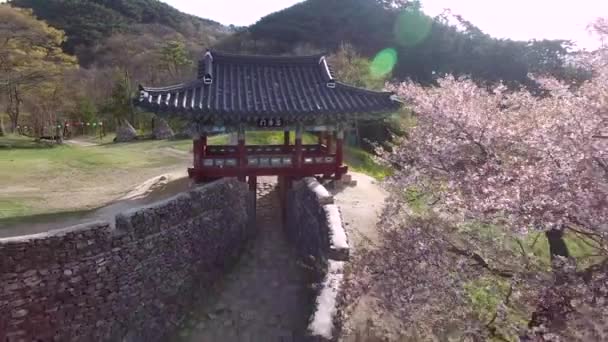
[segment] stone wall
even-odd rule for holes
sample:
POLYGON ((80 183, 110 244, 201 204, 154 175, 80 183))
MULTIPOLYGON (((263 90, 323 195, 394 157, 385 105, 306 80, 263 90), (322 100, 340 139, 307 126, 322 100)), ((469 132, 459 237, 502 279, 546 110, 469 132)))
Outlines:
POLYGON ((115 222, 95 222, 48 233, 0 240, 0 341, 157 341, 165 338, 177 325, 205 286, 218 277, 237 256, 252 232, 253 198, 246 185, 235 180, 220 180, 156 204, 123 213, 117 216, 115 222))
POLYGON ((308 333, 310 341, 324 341, 332 339, 335 331, 334 323, 337 309, 336 299, 341 287, 345 263, 349 257, 349 247, 339 208, 334 203, 333 196, 314 178, 306 178, 295 184, 293 189, 287 194, 286 223, 286 232, 290 240, 294 245, 302 261, 314 270, 313 281, 319 284, 315 304, 315 308, 309 322, 308 333))

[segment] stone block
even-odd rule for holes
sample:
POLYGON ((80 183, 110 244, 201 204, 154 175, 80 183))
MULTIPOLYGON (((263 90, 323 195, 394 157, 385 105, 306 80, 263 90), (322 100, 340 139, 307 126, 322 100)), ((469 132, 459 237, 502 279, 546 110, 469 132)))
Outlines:
POLYGON ((334 204, 334 199, 333 197, 322 184, 319 183, 316 178, 313 177, 303 178, 303 181, 309 189, 316 197, 319 204, 334 204))
POLYGON ((333 204, 328 205, 324 205, 323 208, 327 222, 329 238, 329 245, 328 258, 331 259, 344 261, 348 260, 350 251, 346 232, 344 228, 341 214, 337 205, 333 204))
POLYGON ((352 175, 348 174, 344 174, 340 179, 342 182, 346 183, 350 183, 352 180, 352 175))
POLYGON ((344 275, 344 262, 340 261, 334 261, 330 260, 328 263, 328 271, 323 280, 321 289, 316 299, 314 311, 308 326, 308 335, 313 338, 322 339, 329 341, 333 338, 335 316, 337 312, 337 298, 342 286, 344 275))

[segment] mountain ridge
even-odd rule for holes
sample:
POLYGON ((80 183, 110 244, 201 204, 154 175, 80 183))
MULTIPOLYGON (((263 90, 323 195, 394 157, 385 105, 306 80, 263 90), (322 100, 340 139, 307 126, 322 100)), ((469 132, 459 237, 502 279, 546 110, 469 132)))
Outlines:
POLYGON ((167 27, 189 39, 195 39, 206 34, 215 37, 220 37, 230 32, 229 28, 215 21, 182 12, 166 3, 156 0, 10 0, 8 4, 21 8, 31 9, 36 17, 46 21, 50 25, 66 32, 68 38, 64 45, 64 50, 69 53, 76 54, 76 50, 83 47, 90 48, 117 33, 133 33, 142 29, 141 25, 155 25, 167 27))

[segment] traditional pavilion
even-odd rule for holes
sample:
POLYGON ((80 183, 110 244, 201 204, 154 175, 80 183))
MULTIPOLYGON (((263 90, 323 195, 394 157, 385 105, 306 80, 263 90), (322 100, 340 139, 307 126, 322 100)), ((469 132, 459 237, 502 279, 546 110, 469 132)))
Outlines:
POLYGON ((248 177, 250 186, 255 190, 256 176, 277 175, 283 180, 296 179, 309 176, 322 176, 339 178, 347 172, 347 168, 343 163, 343 147, 344 131, 350 128, 356 119, 379 119, 398 110, 401 104, 392 93, 371 91, 347 85, 336 81, 324 55, 296 57, 237 55, 208 50, 199 64, 198 77, 195 81, 164 87, 140 87, 140 97, 136 102, 138 106, 162 116, 177 115, 189 120, 194 137, 193 149, 194 155, 193 167, 188 170, 190 176, 196 183, 223 177, 237 177, 243 181, 248 177), (271 130, 284 132, 284 143, 280 145, 247 145, 244 132, 253 130, 271 130), (207 145, 207 136, 220 133, 237 133, 238 145, 207 145), (312 132, 318 136, 318 144, 302 144, 302 132, 312 132), (290 142, 290 134, 295 131, 295 141, 290 142))

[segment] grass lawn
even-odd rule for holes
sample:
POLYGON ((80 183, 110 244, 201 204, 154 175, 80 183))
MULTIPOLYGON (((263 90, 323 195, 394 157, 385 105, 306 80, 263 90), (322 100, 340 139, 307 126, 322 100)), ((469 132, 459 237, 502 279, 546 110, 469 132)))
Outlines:
POLYGON ((379 164, 378 162, 374 160, 373 155, 359 148, 351 146, 345 146, 345 163, 349 166, 350 170, 366 174, 378 180, 382 180, 391 175, 393 171, 390 167, 379 164))
MULTIPOLYGON (((31 218, 35 216, 44 219, 44 215, 85 211, 101 206, 120 197, 137 185, 152 177, 177 170, 184 171, 191 162, 192 141, 188 139, 182 140, 150 140, 119 144, 111 143, 115 135, 109 134, 102 139, 91 137, 78 138, 79 144, 69 143, 61 145, 36 142, 30 138, 11 135, 0 138, 0 226, 26 217, 31 218), (87 143, 96 145, 86 147, 87 143)), ((380 179, 390 174, 390 170, 377 164, 367 152, 353 147, 346 147, 345 152, 345 160, 353 171, 361 172, 380 179)), ((283 144, 283 132, 247 132, 247 142, 253 144, 283 144)), ((218 135, 209 138, 209 144, 227 144, 229 139, 228 135, 218 135)), ((314 135, 304 134, 303 143, 307 144, 316 143, 317 139, 314 135)))
MULTIPOLYGON (((125 169, 150 166, 160 166, 169 164, 176 159, 152 152, 153 150, 165 147, 181 146, 185 141, 170 142, 166 141, 149 141, 126 144, 111 144, 82 147, 65 144, 57 146, 49 145, 39 145, 36 149, 33 142, 28 140, 22 140, 22 144, 18 144, 9 149, 0 149, 0 181, 4 183, 15 183, 19 181, 26 181, 24 177, 40 177, 49 178, 55 174, 75 170, 79 170, 93 174, 99 172, 101 168, 121 168, 125 169)), ((9 138, 14 142, 19 140, 13 138, 9 138)))
POLYGON ((51 144, 37 143, 26 137, 9 136, 0 138, 0 220, 9 218, 85 209, 90 209, 103 202, 110 201, 128 191, 131 187, 165 171, 176 168, 183 168, 190 158, 186 153, 182 156, 165 148, 173 148, 184 150, 191 145, 191 141, 145 141, 128 144, 105 144, 97 146, 77 146, 66 144, 58 146, 51 144))

